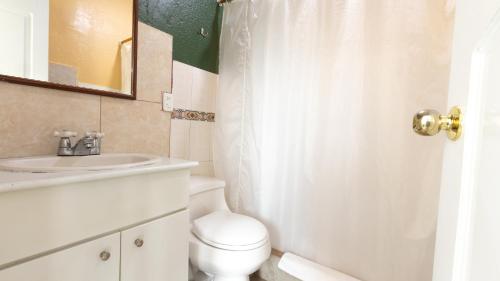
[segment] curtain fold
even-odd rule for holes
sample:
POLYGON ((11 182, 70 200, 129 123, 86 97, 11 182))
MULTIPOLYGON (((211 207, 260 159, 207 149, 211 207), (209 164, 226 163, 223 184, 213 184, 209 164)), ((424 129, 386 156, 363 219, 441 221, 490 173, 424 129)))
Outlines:
POLYGON ((237 0, 225 6, 221 39, 219 89, 217 100, 214 157, 216 175, 228 181, 227 197, 232 210, 259 218, 269 229, 274 249, 292 252, 369 281, 414 281, 431 280, 434 238, 439 188, 443 138, 417 138, 411 132, 411 115, 421 108, 433 108, 446 111, 446 102, 454 6, 453 2, 442 0, 410 1, 325 0, 317 1, 293 0, 237 0))

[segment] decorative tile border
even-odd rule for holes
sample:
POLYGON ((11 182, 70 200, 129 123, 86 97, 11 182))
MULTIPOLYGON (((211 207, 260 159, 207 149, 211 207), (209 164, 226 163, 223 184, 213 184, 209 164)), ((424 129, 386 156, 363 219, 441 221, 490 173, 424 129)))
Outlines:
POLYGON ((181 119, 194 121, 198 121, 215 122, 215 113, 204 112, 181 109, 176 109, 175 107, 172 113, 171 118, 174 119, 181 119))

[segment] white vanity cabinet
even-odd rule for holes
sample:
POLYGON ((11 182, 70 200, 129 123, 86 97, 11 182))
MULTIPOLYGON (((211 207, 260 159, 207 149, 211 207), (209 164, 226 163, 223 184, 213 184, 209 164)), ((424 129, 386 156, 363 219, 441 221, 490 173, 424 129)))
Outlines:
POLYGON ((183 211, 173 215, 144 224, 122 232, 121 243, 121 281, 158 281, 162 280, 169 281, 177 281, 188 280, 188 238, 189 224, 188 211, 183 211))
POLYGON ((0 271, 0 281, 135 281, 188 280, 188 211, 185 210, 114 234, 62 250, 0 271))
POLYGON ((95 172, 40 174, 0 172, 0 241, 5 241, 0 247, 0 281, 180 281, 188 279, 188 255, 189 223, 188 210, 190 169, 197 163, 165 158, 158 164, 130 169, 95 172))
POLYGON ((11 267, 0 271, 0 280, 3 281, 105 281, 119 281, 120 259, 120 233, 111 235, 88 242, 57 252, 11 267))

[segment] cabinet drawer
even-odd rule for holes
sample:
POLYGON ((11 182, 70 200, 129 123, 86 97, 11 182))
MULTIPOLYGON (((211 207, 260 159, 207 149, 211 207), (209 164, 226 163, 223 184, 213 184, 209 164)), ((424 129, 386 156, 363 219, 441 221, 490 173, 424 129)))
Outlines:
POLYGON ((45 256, 11 267, 0 271, 0 281, 90 281, 119 281, 120 238, 120 233, 111 235, 82 244, 45 256), (109 256, 105 255, 109 252, 109 256))
POLYGON ((121 281, 175 281, 188 280, 188 244, 189 222, 188 211, 182 211, 145 224, 144 224, 122 232, 121 247, 122 254, 121 267, 121 281))

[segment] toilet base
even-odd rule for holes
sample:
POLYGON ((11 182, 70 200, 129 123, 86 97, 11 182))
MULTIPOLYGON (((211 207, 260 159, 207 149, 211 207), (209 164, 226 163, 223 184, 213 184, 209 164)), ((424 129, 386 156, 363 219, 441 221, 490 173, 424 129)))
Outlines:
POLYGON ((216 276, 212 274, 206 273, 200 270, 194 266, 190 264, 190 271, 193 273, 189 280, 192 281, 248 281, 250 280, 249 276, 216 276))
POLYGON ((238 276, 240 277, 234 276, 229 277, 227 276, 214 276, 214 277, 213 281, 249 281, 249 276, 238 276))
POLYGON ((201 271, 199 271, 194 274, 194 279, 190 279, 190 280, 195 281, 250 281, 249 276, 213 276, 215 275, 205 273, 201 271))

